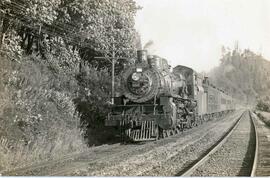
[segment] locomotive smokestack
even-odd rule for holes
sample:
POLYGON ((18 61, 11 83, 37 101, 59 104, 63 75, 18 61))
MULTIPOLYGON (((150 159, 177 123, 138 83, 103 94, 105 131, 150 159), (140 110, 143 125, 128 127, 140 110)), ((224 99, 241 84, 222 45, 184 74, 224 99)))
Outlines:
POLYGON ((142 62, 147 60, 147 50, 137 50, 137 61, 138 63, 142 63, 142 62))

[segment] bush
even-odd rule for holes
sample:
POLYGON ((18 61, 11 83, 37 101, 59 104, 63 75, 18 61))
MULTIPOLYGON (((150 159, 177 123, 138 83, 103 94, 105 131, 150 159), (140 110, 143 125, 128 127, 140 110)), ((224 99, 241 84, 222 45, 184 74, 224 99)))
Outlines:
POLYGON ((65 52, 63 48, 61 55, 68 54, 63 56, 48 55, 46 60, 37 55, 27 56, 19 55, 15 55, 16 50, 8 50, 9 53, 5 52, 1 57, 0 64, 0 75, 1 79, 0 84, 0 96, 1 100, 0 109, 0 170, 4 170, 47 159, 54 158, 73 152, 81 151, 86 148, 82 135, 83 135, 80 125, 80 116, 73 101, 78 95, 78 84, 75 77, 78 70, 78 62, 75 61, 77 54, 68 48, 65 52), (71 58, 74 62, 65 63, 71 58), (52 60, 57 57, 57 60, 52 60))
POLYGON ((262 111, 269 112, 270 112, 270 107, 268 103, 261 100, 259 100, 256 106, 257 109, 262 111))
MULTIPOLYGON (((257 115, 266 125, 270 127, 270 119, 268 116, 268 118, 262 114, 260 113, 257 114, 257 115)), ((270 117, 270 114, 269 115, 270 117)))
MULTIPOLYGON (((87 127, 86 136, 89 145, 98 145, 108 141, 108 139, 111 139, 114 131, 104 126, 104 121, 109 111, 110 100, 111 96, 111 78, 108 70, 104 69, 98 70, 94 67, 86 63, 81 63, 81 72, 77 78, 79 82, 80 88, 79 97, 75 101, 78 110, 81 115, 81 122, 87 127)), ((116 77, 116 84, 118 80, 116 77)))

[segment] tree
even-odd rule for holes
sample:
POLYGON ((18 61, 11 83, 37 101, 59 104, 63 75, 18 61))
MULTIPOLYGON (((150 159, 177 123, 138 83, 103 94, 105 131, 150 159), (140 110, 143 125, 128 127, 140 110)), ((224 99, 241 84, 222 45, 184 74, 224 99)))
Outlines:
POLYGON ((57 17, 57 10, 60 4, 61 0, 53 0, 49 1, 37 0, 4 0, 1 4, 2 24, 3 24, 1 36, 2 43, 8 28, 13 25, 13 30, 16 25, 17 32, 22 38, 22 46, 27 50, 28 54, 33 45, 36 35, 40 33, 41 26, 44 24, 51 24, 57 17))
POLYGON ((79 49, 82 57, 89 61, 93 60, 93 56, 100 55, 111 55, 113 46, 120 52, 116 55, 128 57, 134 56, 137 42, 138 43, 137 34, 134 28, 134 17, 138 8, 133 0, 54 0, 50 1, 38 0, 6 0, 1 3, 2 14, 4 14, 4 18, 2 18, 2 23, 3 24, 1 39, 3 39, 11 21, 18 24, 17 33, 22 37, 22 46, 29 55, 34 50, 40 52, 41 44, 46 38, 51 40, 56 36, 62 38, 66 45, 71 45, 75 49, 79 49), (128 51, 122 49, 132 49, 128 51))
MULTIPOLYGON (((27 63, 34 66, 43 63, 38 72, 51 77, 51 81, 55 78, 70 78, 70 82, 76 80, 76 87, 67 91, 69 98, 76 99, 76 104, 85 98, 94 110, 98 112, 103 116, 106 115, 105 110, 97 108, 108 101, 110 90, 110 70, 111 64, 104 60, 96 60, 94 56, 104 56, 111 57, 114 53, 116 57, 119 56, 129 58, 134 56, 136 47, 139 43, 138 33, 134 30, 134 17, 138 8, 133 0, 29 0, 3 0, 0 2, 1 46, 7 53, 6 53, 18 68, 22 68, 23 71, 16 70, 16 77, 24 76, 22 72, 26 70, 25 81, 32 77, 28 72, 27 66, 23 68, 27 63), (79 71, 79 65, 84 68, 85 64, 89 66, 91 73, 84 75, 83 70, 79 71), (98 80, 96 76, 103 76, 105 80, 98 80), (75 92, 79 98, 73 98, 75 92), (102 88, 102 92, 96 92, 102 88), (90 90, 92 94, 88 96, 90 90), (98 105, 96 101, 100 101, 98 105), (97 80, 99 82, 97 87, 97 80), (88 61, 88 63, 83 62, 88 61)), ((56 82, 55 87, 46 86, 46 81, 43 81, 44 89, 56 90, 61 93, 65 89, 58 86, 62 82, 56 82)), ((117 70, 120 72, 124 65, 129 60, 119 60, 116 65, 117 70)), ((35 88, 33 83, 24 86, 35 88)), ((33 67, 29 67, 29 71, 34 69, 39 70, 38 68, 33 67)), ((30 99, 29 104, 36 103, 30 99)), ((9 92, 15 92, 16 88, 9 92)), ((47 96, 43 96, 45 101, 47 96)), ((21 100, 27 100, 26 97, 21 100)), ((44 93, 43 90, 39 93, 44 93)))
POLYGON ((95 1, 81 0, 83 1, 74 0, 62 8, 62 13, 62 19, 58 21, 64 21, 76 27, 77 39, 81 44, 82 47, 80 51, 83 60, 86 60, 93 64, 97 65, 98 68, 105 67, 110 68, 110 63, 104 60, 103 61, 99 59, 97 60, 93 57, 98 56, 104 56, 111 57, 113 53, 117 56, 128 57, 134 57, 137 43, 138 43, 137 33, 134 28, 134 17, 136 12, 138 8, 133 0, 113 0, 109 1, 103 0, 95 1), (118 51, 118 53, 114 52, 118 51))

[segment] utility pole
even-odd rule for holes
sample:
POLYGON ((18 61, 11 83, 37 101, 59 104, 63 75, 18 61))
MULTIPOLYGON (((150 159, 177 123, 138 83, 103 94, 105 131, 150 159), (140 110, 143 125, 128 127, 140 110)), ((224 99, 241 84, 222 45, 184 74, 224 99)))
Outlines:
POLYGON ((112 96, 111 101, 113 105, 114 103, 114 99, 115 93, 114 95, 115 91, 115 46, 113 42, 112 60, 112 87, 111 98, 112 96))
POLYGON ((114 49, 112 52, 112 57, 93 57, 96 59, 105 59, 109 61, 110 61, 111 65, 112 63, 112 67, 111 76, 112 74, 111 90, 112 91, 111 94, 111 103, 114 104, 115 88, 115 62, 116 64, 117 60, 122 59, 128 59, 124 57, 116 57, 116 53, 114 49))
POLYGON ((116 60, 115 56, 115 52, 113 52, 112 55, 112 57, 93 57, 96 59, 105 59, 111 62, 112 66, 111 76, 112 75, 111 89, 112 93, 111 91, 111 103, 114 104, 114 98, 115 94, 114 96, 115 90, 115 63, 118 58, 116 60))
MULTIPOLYGON (((111 103, 114 104, 115 90, 115 64, 118 59, 127 59, 124 57, 116 57, 116 54, 121 50, 116 50, 115 47, 115 41, 113 37, 112 39, 112 46, 111 57, 93 57, 96 59, 105 59, 111 62, 112 66, 112 69, 111 73, 112 77, 111 88, 111 103)), ((133 49, 121 49, 126 51, 130 51, 132 50, 133 52, 133 49)))

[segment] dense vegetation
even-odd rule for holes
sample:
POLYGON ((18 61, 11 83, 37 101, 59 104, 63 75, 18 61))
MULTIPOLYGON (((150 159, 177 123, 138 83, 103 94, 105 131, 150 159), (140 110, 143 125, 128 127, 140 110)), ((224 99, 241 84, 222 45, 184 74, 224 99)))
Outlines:
POLYGON ((258 111, 260 112, 256 112, 258 117, 269 127, 270 127, 270 118, 269 120, 270 116, 270 113, 268 112, 262 112, 258 111))
POLYGON ((256 106, 256 109, 261 111, 270 112, 270 102, 269 97, 266 97, 265 100, 259 100, 256 106))
POLYGON ((228 92, 233 94, 234 98, 236 98, 248 105, 252 105, 256 104, 259 100, 265 100, 266 97, 269 96, 270 92, 269 87, 270 89, 270 62, 266 60, 260 55, 256 54, 248 49, 243 50, 243 51, 237 48, 233 50, 225 50, 223 47, 223 54, 220 65, 212 70, 209 74, 211 79, 215 83, 220 87, 224 88, 228 92))
MULTIPOLYGON (((110 87, 111 79, 110 70, 111 64, 108 60, 94 58, 98 56, 112 57, 112 55, 124 57, 133 57, 136 48, 140 43, 137 33, 134 28, 134 17, 138 8, 133 0, 26 0, 1 0, 0 5, 0 79, 0 162, 0 171, 23 165, 35 161, 54 158, 68 153, 80 151, 86 148, 82 135, 89 137, 88 144, 98 144, 99 140, 95 133, 102 136, 102 123, 107 111, 107 107, 110 100, 110 87), (87 133, 83 128, 88 127, 87 133)), ((120 73, 124 66, 130 62, 124 58, 116 62, 116 72, 120 73)))

